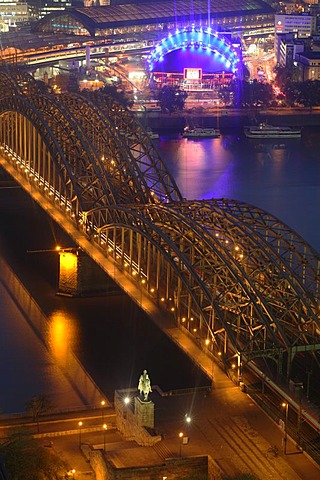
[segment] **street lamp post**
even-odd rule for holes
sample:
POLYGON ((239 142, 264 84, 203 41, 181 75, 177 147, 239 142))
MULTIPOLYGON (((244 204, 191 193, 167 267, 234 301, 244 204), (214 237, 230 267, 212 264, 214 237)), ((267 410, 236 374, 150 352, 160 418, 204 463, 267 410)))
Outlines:
POLYGON ((302 399, 303 387, 303 383, 300 383, 296 385, 299 387, 299 406, 297 420, 297 438, 298 436, 297 445, 299 449, 300 443, 301 437, 301 433, 302 415, 302 399))
POLYGON ((106 438, 107 424, 103 424, 103 450, 105 451, 106 442, 106 438))
POLYGON ((126 419, 127 419, 127 417, 128 407, 131 400, 129 396, 126 396, 124 399, 124 403, 123 418, 126 419))
POLYGON ((81 421, 78 422, 79 430, 79 447, 80 447, 82 442, 81 441, 81 428, 83 424, 83 422, 81 421))
POLYGON ((102 413, 101 411, 102 415, 102 421, 104 421, 104 408, 106 403, 105 400, 102 400, 101 403, 102 413))
POLYGON ((284 431, 283 446, 283 450, 284 454, 287 454, 287 435, 288 417, 288 408, 289 406, 287 402, 283 402, 281 406, 285 408, 285 416, 284 431))
POLYGON ((179 456, 181 457, 182 450, 182 446, 183 436, 184 435, 183 432, 180 432, 179 435, 179 456))

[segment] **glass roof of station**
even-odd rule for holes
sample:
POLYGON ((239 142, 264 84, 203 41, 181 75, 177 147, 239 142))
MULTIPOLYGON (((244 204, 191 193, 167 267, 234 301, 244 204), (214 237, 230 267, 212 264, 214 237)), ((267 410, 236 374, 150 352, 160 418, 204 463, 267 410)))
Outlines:
MULTIPOLYGON (((133 4, 111 5, 100 7, 92 7, 70 8, 60 12, 54 12, 47 15, 32 26, 31 32, 8 32, 1 35, 0 50, 13 46, 24 51, 45 46, 85 41, 89 39, 84 32, 88 31, 88 36, 103 35, 106 30, 132 26, 157 25, 169 23, 174 24, 200 24, 204 22, 208 24, 217 19, 229 18, 241 28, 240 17, 247 17, 253 15, 269 15, 274 14, 274 9, 262 0, 221 0, 217 1, 211 0, 210 11, 208 15, 208 0, 165 0, 151 1, 145 3, 133 4), (72 25, 75 21, 83 27, 82 31, 68 39, 71 31, 64 32, 64 26, 72 25)), ((102 37, 95 36, 95 41, 102 37)))
MULTIPOLYGON (((146 23, 148 21, 161 22, 161 19, 181 19, 185 17, 192 20, 192 17, 197 18, 200 16, 205 17, 208 15, 208 0, 194 0, 192 3, 187 0, 180 0, 169 1, 134 4, 112 5, 102 7, 76 8, 74 13, 87 17, 89 21, 94 22, 97 27, 108 24, 119 25, 134 21, 146 23)), ((261 0, 231 0, 219 0, 219 2, 212 2, 210 6, 210 16, 228 16, 238 14, 246 14, 250 12, 254 12, 269 13, 274 12, 273 8, 261 0)))

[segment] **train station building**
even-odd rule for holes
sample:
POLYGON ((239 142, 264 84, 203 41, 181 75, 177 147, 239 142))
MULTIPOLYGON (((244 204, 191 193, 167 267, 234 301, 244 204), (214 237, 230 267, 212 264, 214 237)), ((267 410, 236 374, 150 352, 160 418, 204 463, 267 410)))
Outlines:
POLYGON ((221 32, 227 31, 241 37, 266 35, 274 32, 274 9, 268 4, 261 0, 236 0, 232 2, 225 0, 209 3, 205 0, 198 0, 192 3, 187 0, 166 0, 151 2, 127 3, 123 0, 120 4, 93 7, 73 8, 47 15, 36 24, 33 31, 47 33, 63 33, 67 35, 86 35, 90 37, 107 37, 112 41, 116 35, 118 39, 133 40, 156 40, 165 36, 167 32, 195 25, 221 32))

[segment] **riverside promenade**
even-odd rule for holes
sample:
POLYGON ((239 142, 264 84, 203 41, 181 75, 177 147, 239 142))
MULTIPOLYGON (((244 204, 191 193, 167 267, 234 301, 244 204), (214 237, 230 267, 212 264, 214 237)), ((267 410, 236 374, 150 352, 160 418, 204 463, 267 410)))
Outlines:
MULTIPOLYGON (((251 398, 232 383, 216 365, 214 371, 214 384, 210 393, 194 389, 172 395, 162 395, 160 387, 154 386, 149 398, 155 403, 155 427, 158 433, 162 435, 162 440, 153 447, 141 447, 133 441, 126 441, 115 428, 115 416, 112 408, 105 409, 103 420, 100 410, 95 409, 48 416, 40 423, 40 434, 34 433, 40 445, 51 448, 66 461, 70 469, 76 469, 76 480, 94 479, 95 477, 87 461, 85 454, 90 448, 99 449, 105 452, 119 468, 146 467, 163 463, 165 459, 204 455, 210 455, 216 464, 225 475, 231 476, 241 473, 253 473, 261 480, 320 480, 320 469, 306 455, 298 451, 295 444, 289 441, 287 447, 287 455, 283 451, 283 433, 254 403, 251 398), (189 441, 182 445, 179 435, 180 431, 189 441), (102 419, 108 426, 105 436, 101 427, 102 419), (81 433, 77 425, 80 419, 83 424, 81 433), (186 413, 191 417, 191 423, 186 422, 186 413)), ((31 423, 21 423, 20 427, 26 431, 35 432, 35 425, 31 423)), ((0 431, 1 437, 6 429, 1 421, 0 431)))

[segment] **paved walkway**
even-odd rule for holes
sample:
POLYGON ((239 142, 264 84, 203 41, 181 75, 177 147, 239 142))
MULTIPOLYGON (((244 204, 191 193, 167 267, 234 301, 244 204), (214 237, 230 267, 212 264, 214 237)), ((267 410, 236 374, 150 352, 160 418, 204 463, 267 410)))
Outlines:
POLYGON ((189 437, 189 443, 181 446, 181 455, 191 455, 210 454, 229 475, 239 472, 253 472, 261 479, 312 480, 320 480, 320 468, 304 454, 298 453, 294 444, 288 442, 288 449, 289 455, 284 455, 282 443, 283 433, 260 409, 249 396, 232 383, 216 365, 214 371, 214 385, 212 391, 208 395, 198 394, 178 397, 155 398, 156 412, 156 422, 165 435, 163 442, 166 450, 178 457, 180 449, 179 432, 183 432, 185 437, 189 437), (188 425, 185 420, 185 414, 191 415, 192 420, 188 425))

